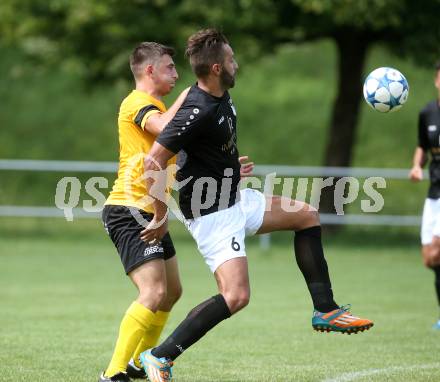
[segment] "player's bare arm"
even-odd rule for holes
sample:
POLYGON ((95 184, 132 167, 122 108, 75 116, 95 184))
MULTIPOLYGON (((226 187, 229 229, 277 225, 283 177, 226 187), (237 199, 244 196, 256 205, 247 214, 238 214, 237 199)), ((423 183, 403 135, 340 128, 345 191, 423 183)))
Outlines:
POLYGON ((426 162, 427 158, 426 154, 422 147, 418 146, 415 150, 413 158, 413 166, 409 174, 409 176, 410 180, 414 182, 421 181, 423 178, 423 169, 422 169, 426 162))
POLYGON ((168 230, 167 219, 168 208, 165 202, 166 200, 167 174, 167 163, 175 154, 160 144, 155 141, 149 154, 144 161, 144 172, 155 175, 146 179, 147 187, 150 191, 150 195, 154 200, 152 204, 154 211, 154 217, 150 223, 145 229, 141 231, 141 240, 148 242, 155 242, 161 240, 168 230))
POLYGON ((158 136, 175 115, 177 111, 181 106, 187 95, 190 88, 189 87, 182 91, 176 100, 170 108, 166 112, 162 113, 155 113, 150 116, 146 121, 143 127, 145 130, 149 132, 155 136, 158 136))

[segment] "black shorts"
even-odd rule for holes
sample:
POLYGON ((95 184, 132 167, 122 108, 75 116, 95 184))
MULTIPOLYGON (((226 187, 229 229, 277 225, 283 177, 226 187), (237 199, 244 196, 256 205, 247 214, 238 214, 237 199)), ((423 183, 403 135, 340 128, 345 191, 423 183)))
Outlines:
POLYGON ((173 257, 176 253, 172 240, 168 232, 162 239, 160 243, 150 244, 145 242, 140 239, 140 233, 144 228, 135 218, 132 213, 137 214, 144 219, 148 221, 152 220, 153 214, 131 207, 113 205, 106 205, 103 210, 102 215, 102 219, 106 230, 114 244, 119 254, 126 273, 127 274, 142 264, 153 259, 162 259, 167 260, 173 257))

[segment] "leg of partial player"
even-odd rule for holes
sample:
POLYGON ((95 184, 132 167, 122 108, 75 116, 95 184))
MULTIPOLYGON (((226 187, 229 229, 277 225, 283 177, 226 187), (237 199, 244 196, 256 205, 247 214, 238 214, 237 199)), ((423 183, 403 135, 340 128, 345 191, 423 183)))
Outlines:
MULTIPOLYGON (((440 265, 437 265, 433 267, 432 268, 435 274, 435 287, 438 301, 439 307, 440 309, 440 265)), ((440 316, 438 320, 434 325, 433 328, 437 330, 440 330, 440 316)))
POLYGON ((431 243, 423 245, 422 246, 422 256, 425 267, 426 266, 430 268, 440 265, 440 237, 433 234, 431 243))
MULTIPOLYGON (((431 244, 422 245, 422 256, 424 264, 426 267, 433 270, 435 275, 435 288, 438 300, 439 306, 440 308, 440 237, 433 235, 431 244)), ((440 331, 440 317, 432 328, 440 331)))
POLYGON ((312 299, 315 310, 311 325, 317 330, 326 331, 337 331, 343 333, 356 333, 370 328, 374 324, 370 320, 362 319, 351 315, 347 307, 339 307, 334 301, 327 263, 324 256, 321 238, 321 230, 318 212, 312 207, 305 203, 278 196, 271 196, 266 198, 266 210, 262 224, 257 234, 286 230, 295 232, 294 243, 294 250, 297 263, 304 277, 312 299))
POLYGON ((160 345, 150 351, 145 352, 141 354, 141 361, 151 382, 162 382, 171 380, 171 370, 172 362, 181 354, 200 339, 210 330, 218 324, 243 308, 249 303, 250 293, 247 260, 245 256, 228 260, 217 268, 215 275, 220 293, 203 302, 191 310, 187 316, 167 339, 160 345))

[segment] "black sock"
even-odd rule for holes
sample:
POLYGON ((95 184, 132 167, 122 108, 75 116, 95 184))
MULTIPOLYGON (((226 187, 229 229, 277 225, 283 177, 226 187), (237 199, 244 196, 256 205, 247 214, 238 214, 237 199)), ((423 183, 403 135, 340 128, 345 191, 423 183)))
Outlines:
POLYGON ((440 265, 438 265, 432 268, 435 273, 435 285, 438 301, 439 307, 440 305, 440 265))
POLYGON ((317 226, 298 231, 295 234, 294 243, 295 255, 297 263, 304 277, 311 295, 314 307, 317 311, 324 312, 330 312, 338 307, 333 298, 333 294, 327 264, 324 256, 321 239, 321 226, 317 226))
POLYGON ((223 296, 219 294, 203 302, 191 310, 187 316, 164 342, 152 350, 152 354, 157 358, 165 357, 174 360, 185 350, 195 343, 211 329, 225 319, 230 317, 231 313, 223 296))

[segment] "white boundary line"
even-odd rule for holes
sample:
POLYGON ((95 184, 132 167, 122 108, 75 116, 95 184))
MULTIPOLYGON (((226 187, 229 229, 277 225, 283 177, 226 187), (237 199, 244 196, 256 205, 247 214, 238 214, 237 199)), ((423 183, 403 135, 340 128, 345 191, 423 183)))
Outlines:
POLYGON ((378 369, 372 369, 354 372, 344 373, 336 377, 322 380, 322 382, 349 382, 354 381, 361 378, 388 373, 395 373, 405 371, 409 371, 427 369, 440 368, 440 363, 434 363, 430 364, 415 365, 405 366, 394 366, 386 368, 378 369))

